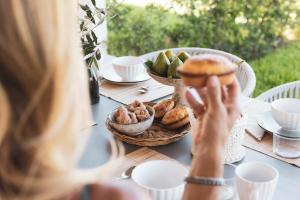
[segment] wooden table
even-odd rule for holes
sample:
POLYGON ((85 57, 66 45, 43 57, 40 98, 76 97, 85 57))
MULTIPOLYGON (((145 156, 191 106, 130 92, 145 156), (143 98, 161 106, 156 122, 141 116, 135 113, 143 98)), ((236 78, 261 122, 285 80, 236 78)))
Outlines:
MULTIPOLYGON (((105 120, 108 113, 119 106, 121 104, 105 97, 101 96, 99 103, 92 106, 93 117, 97 125, 90 128, 91 136, 79 164, 83 168, 93 168, 99 166, 107 161, 110 154, 109 139, 112 137, 105 126, 105 120)), ((276 200, 300 200, 300 168, 291 165, 250 149, 247 149, 245 159, 239 163, 236 163, 237 165, 243 162, 254 161, 265 162, 277 168, 280 174, 278 185, 274 198, 276 200)), ((191 136, 189 135, 180 141, 169 145, 151 148, 186 165, 189 165, 191 161, 190 151, 191 147, 191 136)), ((140 148, 133 145, 124 144, 127 153, 130 153, 140 148)))

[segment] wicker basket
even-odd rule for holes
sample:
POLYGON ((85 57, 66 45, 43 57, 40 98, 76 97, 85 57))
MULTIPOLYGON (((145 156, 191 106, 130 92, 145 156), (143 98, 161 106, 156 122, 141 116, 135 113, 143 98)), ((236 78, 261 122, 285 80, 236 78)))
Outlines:
POLYGON ((111 127, 107 121, 106 125, 109 131, 118 139, 129 144, 131 144, 141 146, 157 146, 166 145, 177 141, 181 139, 189 133, 190 129, 190 124, 187 125, 179 129, 175 130, 169 130, 166 128, 162 127, 159 123, 155 122, 151 127, 141 134, 136 136, 131 136, 121 133, 120 133, 111 127))

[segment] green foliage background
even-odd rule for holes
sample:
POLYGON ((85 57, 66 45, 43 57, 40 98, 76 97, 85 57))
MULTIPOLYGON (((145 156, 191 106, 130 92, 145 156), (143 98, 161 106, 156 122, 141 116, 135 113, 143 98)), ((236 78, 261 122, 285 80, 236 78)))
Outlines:
POLYGON ((284 83, 293 81, 300 80, 300 42, 296 42, 298 43, 291 44, 287 46, 277 49, 273 52, 259 59, 255 60, 250 63, 254 70, 256 75, 257 81, 256 89, 253 96, 256 96, 270 88, 284 83))

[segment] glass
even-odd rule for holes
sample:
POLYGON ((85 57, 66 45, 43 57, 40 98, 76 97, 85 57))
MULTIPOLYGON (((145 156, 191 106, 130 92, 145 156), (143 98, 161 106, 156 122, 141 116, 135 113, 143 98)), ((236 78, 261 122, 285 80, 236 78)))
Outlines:
POLYGON ((279 135, 275 133, 273 133, 273 152, 279 156, 286 158, 299 158, 300 156, 300 138, 292 138, 279 135))

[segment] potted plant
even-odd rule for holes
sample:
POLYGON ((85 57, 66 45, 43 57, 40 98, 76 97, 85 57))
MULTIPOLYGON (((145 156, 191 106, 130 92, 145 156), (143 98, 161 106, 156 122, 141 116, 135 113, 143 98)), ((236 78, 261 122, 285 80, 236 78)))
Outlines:
POLYGON ((99 93, 99 82, 98 75, 99 67, 98 62, 101 58, 100 46, 103 41, 99 41, 94 31, 97 27, 103 23, 106 16, 106 11, 103 9, 96 6, 95 0, 91 0, 91 5, 80 5, 80 7, 83 12, 83 16, 80 20, 80 29, 82 46, 84 55, 84 59, 86 63, 89 77, 89 86, 91 101, 92 104, 98 103, 100 98, 99 93))

